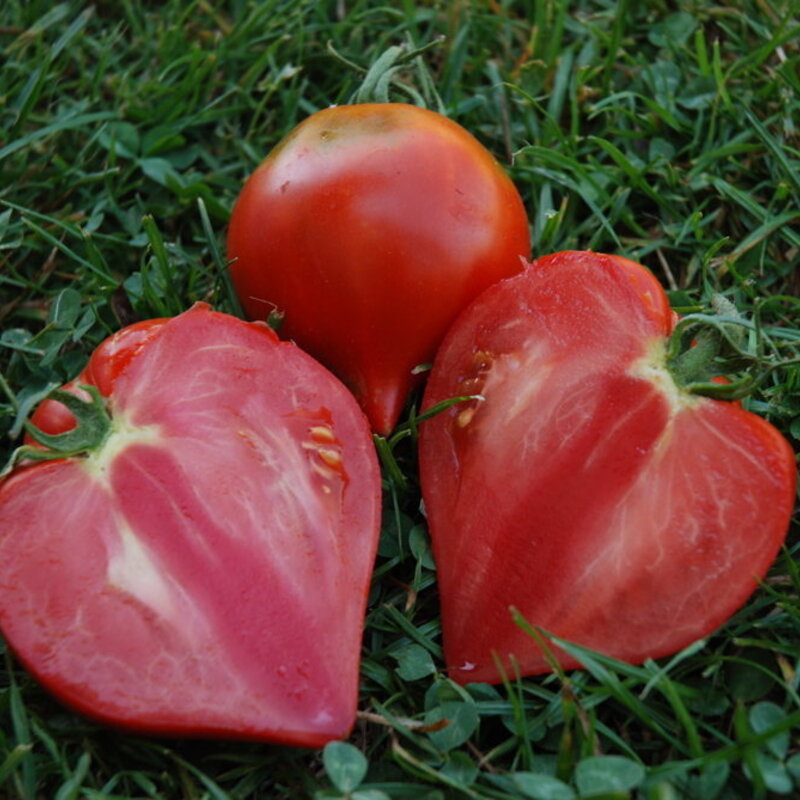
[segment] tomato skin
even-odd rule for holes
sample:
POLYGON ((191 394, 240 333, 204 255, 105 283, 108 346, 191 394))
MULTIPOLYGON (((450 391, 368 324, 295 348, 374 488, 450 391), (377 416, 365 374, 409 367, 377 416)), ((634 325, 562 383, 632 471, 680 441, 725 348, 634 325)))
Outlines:
MULTIPOLYGON (((156 318, 142 321, 132 324, 118 331, 101 342, 91 356, 86 366, 76 378, 62 387, 87 400, 89 396, 77 387, 89 384, 95 386, 105 398, 113 393, 114 384, 117 378, 153 337, 167 320, 162 318, 156 318)), ((71 413, 60 403, 54 400, 47 399, 38 405, 30 419, 32 424, 44 432, 52 435, 61 433, 73 428, 75 421, 71 413)), ((26 444, 34 444, 33 439, 26 434, 25 440, 26 444)))
MULTIPOLYGON (((794 504, 796 473, 791 446, 773 426, 735 404, 687 395, 676 387, 664 364, 664 344, 676 321, 661 287, 651 273, 629 261, 593 253, 567 252, 538 259, 523 273, 488 289, 456 322, 439 351, 426 389, 425 408, 453 395, 478 394, 486 399, 455 406, 421 425, 420 470, 440 589, 445 657, 451 678, 459 682, 502 680, 491 654, 497 652, 508 670, 512 653, 523 676, 547 672, 551 668, 539 646, 514 622, 508 609, 514 605, 528 622, 560 637, 632 663, 669 654, 712 632, 743 604, 773 561, 785 537, 794 504)), ((578 660, 556 647, 552 649, 564 668, 580 667, 578 660)))
MULTIPOLYGON (((19 659, 52 692, 69 706, 115 727, 148 734, 238 738, 314 747, 347 735, 355 720, 363 617, 379 529, 380 477, 367 420, 344 385, 314 360, 261 324, 247 323, 199 305, 184 314, 122 331, 97 348, 80 380, 103 388, 113 431, 97 453, 24 466, 0 483, 0 628, 19 659)), ((50 402, 40 417, 43 427, 62 426, 50 402)))
POLYGON ((233 209, 227 238, 233 283, 249 317, 263 320, 275 307, 286 312, 281 332, 323 362, 353 390, 376 431, 385 435, 395 426, 408 392, 417 380, 411 370, 432 360, 438 345, 456 314, 485 287, 520 270, 531 249, 525 208, 511 180, 479 142, 457 124, 435 112, 404 104, 368 104, 327 108, 311 116, 291 132, 248 179, 233 209))

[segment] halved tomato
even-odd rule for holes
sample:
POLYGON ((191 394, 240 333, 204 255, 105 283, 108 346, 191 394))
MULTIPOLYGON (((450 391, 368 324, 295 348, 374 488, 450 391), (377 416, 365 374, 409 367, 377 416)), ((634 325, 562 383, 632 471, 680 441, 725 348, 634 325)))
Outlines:
MULTIPOLYGON (((21 661, 63 702, 104 722, 130 730, 158 734, 233 737, 314 746, 345 736, 355 720, 361 631, 379 524, 380 478, 367 421, 346 388, 313 359, 260 324, 250 324, 199 305, 176 318, 143 322, 111 337, 96 350, 83 374, 67 390, 88 398, 83 385, 99 389, 111 426, 91 453, 20 467, 0 485, 0 628, 21 661)), ((48 399, 32 419, 47 434, 73 429, 74 419, 61 403, 48 399)))
MULTIPOLYGON (((796 472, 791 446, 772 425, 735 404, 692 395, 677 385, 665 365, 665 344, 675 322, 663 289, 646 269, 626 259, 586 252, 564 252, 538 259, 524 272, 489 289, 473 303, 452 328, 436 358, 425 396, 426 408, 449 397, 474 394, 482 398, 454 406, 422 424, 420 447, 421 479, 440 585, 445 656, 451 676, 459 682, 500 680, 494 652, 508 669, 513 655, 523 674, 538 674, 551 668, 538 644, 514 622, 509 609, 515 606, 528 622, 563 638, 633 663, 669 654, 714 631, 744 602, 767 571, 784 540, 794 502, 796 472)), ((578 660, 555 648, 563 667, 579 667, 578 660)))

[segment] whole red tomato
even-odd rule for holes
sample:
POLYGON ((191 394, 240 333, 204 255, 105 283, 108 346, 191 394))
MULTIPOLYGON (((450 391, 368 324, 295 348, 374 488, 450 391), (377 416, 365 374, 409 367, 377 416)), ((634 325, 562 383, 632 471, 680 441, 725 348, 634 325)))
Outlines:
POLYGON ((483 146, 463 128, 438 113, 406 104, 368 104, 327 108, 307 118, 282 141, 247 181, 233 209, 228 237, 231 274, 238 294, 250 318, 265 319, 274 308, 286 313, 281 331, 335 372, 352 389, 376 431, 386 435, 394 426, 415 379, 414 368, 432 360, 439 342, 457 313, 485 287, 520 270, 530 251, 529 229, 524 206, 511 180, 483 146))
MULTIPOLYGON (((316 747, 347 735, 355 719, 360 645, 366 598, 377 541, 380 505, 380 479, 368 423, 349 392, 333 375, 291 343, 281 341, 263 324, 247 323, 199 305, 176 318, 144 322, 121 331, 101 344, 78 379, 65 388, 72 395, 90 397, 79 385, 96 389, 107 414, 95 446, 85 453, 19 467, 0 484, 0 629, 21 660, 60 700, 97 719, 133 731, 173 735, 233 737, 316 747)), ((75 418, 59 401, 46 400, 32 419, 47 435, 76 431, 75 418)))
MULTIPOLYGON (((587 252, 567 252, 538 259, 526 271, 487 290, 459 318, 440 349, 426 388, 425 406, 466 394, 482 398, 455 406, 421 424, 420 470, 441 595, 444 650, 451 677, 460 682, 500 680, 495 653, 510 671, 512 655, 523 675, 551 669, 544 652, 528 633, 516 625, 509 608, 516 607, 527 622, 565 639, 633 663, 669 654, 716 630, 745 600, 772 563, 785 537, 795 498, 796 466, 790 445, 772 425, 736 404, 692 395, 677 385, 665 362, 665 343, 676 321, 662 287, 646 269, 629 260, 587 252)), ((575 656, 553 648, 564 668, 580 666, 575 656)))

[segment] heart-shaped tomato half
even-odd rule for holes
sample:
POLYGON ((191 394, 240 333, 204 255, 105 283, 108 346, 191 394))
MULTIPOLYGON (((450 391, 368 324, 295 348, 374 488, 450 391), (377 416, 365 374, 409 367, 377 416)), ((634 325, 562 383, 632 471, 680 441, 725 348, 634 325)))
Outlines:
MULTIPOLYGON (((482 398, 455 405, 421 425, 420 470, 441 594, 444 651, 451 676, 459 682, 500 680, 494 654, 510 669, 513 655, 523 675, 550 669, 542 649, 511 617, 514 606, 529 623, 560 637, 632 663, 669 654, 714 631, 745 601, 774 560, 786 533, 794 501, 795 467, 791 447, 774 427, 736 404, 691 395, 677 386, 665 365, 665 343, 675 321, 663 289, 648 271, 627 259, 570 251, 538 259, 526 271, 485 291, 450 330, 435 362, 424 399, 427 407, 453 396, 478 395, 482 398)), ((556 648, 554 652, 564 667, 580 666, 577 660, 556 648)))
MULTIPOLYGON (((233 737, 314 746, 346 735, 355 720, 360 646, 367 591, 377 542, 380 496, 379 473, 367 422, 348 390, 322 366, 268 329, 198 306, 178 317, 141 323, 116 334, 100 346, 69 392, 87 397, 79 385, 97 386, 110 416, 110 428, 101 445, 88 454, 20 467, 0 485, 0 627, 17 655, 45 686, 70 706, 117 727, 155 734, 233 737)), ((62 404, 48 399, 32 419, 44 431, 55 435, 76 422, 62 404)))

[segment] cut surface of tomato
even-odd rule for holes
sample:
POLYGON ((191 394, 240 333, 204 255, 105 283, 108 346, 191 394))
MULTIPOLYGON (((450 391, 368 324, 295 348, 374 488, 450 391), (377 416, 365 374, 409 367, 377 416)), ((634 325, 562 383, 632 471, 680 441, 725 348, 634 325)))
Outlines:
MULTIPOLYGON (((660 284, 645 268, 625 259, 588 252, 566 252, 538 259, 524 272, 489 289, 470 306, 451 329, 435 361, 425 396, 425 407, 454 396, 476 395, 481 398, 457 405, 421 424, 420 469, 440 588, 445 657, 451 677, 460 682, 501 680, 493 654, 511 671, 513 658, 524 675, 550 670, 544 651, 512 618, 511 606, 529 623, 562 638, 632 663, 669 654, 714 631, 745 602, 773 561, 785 537, 794 502, 796 472, 791 447, 771 424, 733 403, 694 396, 677 387, 665 364, 665 344, 675 320, 660 284)), ((554 646, 553 652, 565 668, 580 666, 578 660, 554 646)))
POLYGON ((293 339, 332 370, 352 389, 376 431, 385 435, 393 429, 411 387, 418 379, 413 369, 432 360, 437 347, 454 317, 485 287, 520 270, 530 253, 530 237, 525 208, 514 184, 488 151, 462 127, 438 113, 400 103, 336 106, 316 113, 295 128, 248 179, 233 209, 228 236, 232 280, 248 316, 262 320, 275 309, 285 313, 280 334, 293 339))
MULTIPOLYGON (((18 657, 60 700, 97 719, 125 729, 153 734, 229 737, 313 746, 347 735, 355 719, 361 632, 379 525, 380 479, 368 424, 351 395, 334 376, 291 343, 279 341, 270 329, 197 306, 180 316, 127 328, 101 345, 70 390, 86 384, 100 387, 111 419, 111 431, 102 446, 88 455, 23 466, 0 484, 0 627, 18 657)), ((67 429, 62 404, 48 399, 32 419, 47 434, 67 429)))

